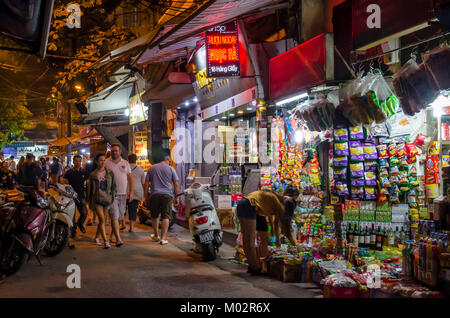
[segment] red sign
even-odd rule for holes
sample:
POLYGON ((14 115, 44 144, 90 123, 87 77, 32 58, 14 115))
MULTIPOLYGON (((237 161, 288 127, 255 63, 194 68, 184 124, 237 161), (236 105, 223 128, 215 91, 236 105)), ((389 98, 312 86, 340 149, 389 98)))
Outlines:
POLYGON ((240 76, 239 46, 237 20, 224 25, 217 26, 206 31, 206 36, 205 40, 206 46, 207 73, 207 77, 215 77, 213 78, 221 77, 240 76))
POLYGON ((270 99, 274 99, 294 93, 304 89, 324 83, 329 75, 326 66, 326 34, 322 34, 310 40, 297 46, 290 50, 271 59, 269 63, 269 71, 270 99))

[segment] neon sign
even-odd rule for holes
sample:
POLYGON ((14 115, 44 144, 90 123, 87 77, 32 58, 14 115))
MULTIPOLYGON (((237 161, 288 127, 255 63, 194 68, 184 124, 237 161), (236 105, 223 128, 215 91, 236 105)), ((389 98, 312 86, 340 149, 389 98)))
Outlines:
POLYGON ((205 41, 206 45, 207 75, 209 77, 223 77, 240 76, 239 46, 237 20, 223 25, 214 27, 206 31, 206 36, 205 41))

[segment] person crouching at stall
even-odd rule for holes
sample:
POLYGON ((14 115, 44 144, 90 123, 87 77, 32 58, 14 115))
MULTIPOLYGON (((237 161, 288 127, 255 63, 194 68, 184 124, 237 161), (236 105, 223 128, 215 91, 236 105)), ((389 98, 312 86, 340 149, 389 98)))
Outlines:
POLYGON ((265 257, 268 253, 269 235, 266 217, 268 217, 275 234, 277 247, 281 246, 279 237, 280 229, 293 245, 296 243, 292 237, 290 225, 291 221, 296 205, 295 201, 299 194, 298 189, 292 186, 288 186, 282 197, 270 191, 255 191, 246 196, 238 203, 236 212, 240 222, 244 253, 247 259, 248 265, 248 273, 256 275, 261 274, 262 268, 260 262, 260 257, 265 257), (261 239, 259 254, 255 246, 256 233, 257 231, 261 239))

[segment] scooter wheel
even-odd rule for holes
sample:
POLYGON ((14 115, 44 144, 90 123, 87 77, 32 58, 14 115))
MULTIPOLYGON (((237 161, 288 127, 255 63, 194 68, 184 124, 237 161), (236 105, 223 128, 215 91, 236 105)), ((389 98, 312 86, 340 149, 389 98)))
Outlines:
POLYGON ((11 238, 6 247, 5 248, 5 253, 2 257, 0 261, 0 272, 7 276, 11 276, 20 270, 20 269, 24 264, 27 258, 28 253, 23 246, 18 243, 15 239, 11 238))
POLYGON ((212 261, 216 259, 217 257, 216 250, 212 242, 208 244, 204 244, 202 245, 203 253, 203 257, 205 261, 212 261))
POLYGON ((57 220, 55 226, 55 232, 54 236, 51 241, 49 237, 44 248, 45 253, 49 256, 55 256, 62 252, 64 248, 68 245, 69 235, 69 226, 61 221, 57 220))

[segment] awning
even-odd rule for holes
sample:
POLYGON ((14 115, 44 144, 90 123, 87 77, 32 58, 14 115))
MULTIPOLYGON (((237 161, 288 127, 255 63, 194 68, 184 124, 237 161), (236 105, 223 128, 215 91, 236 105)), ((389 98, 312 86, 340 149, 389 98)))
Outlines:
POLYGON ((133 88, 134 83, 127 83, 123 81, 120 81, 94 95, 90 97, 86 100, 87 104, 87 108, 88 114, 101 113, 110 113, 115 112, 129 108, 129 98, 133 88))
POLYGON ((72 144, 77 141, 85 138, 93 136, 99 134, 95 131, 85 135, 78 135, 69 137, 65 137, 57 139, 53 141, 49 141, 49 144, 60 147, 63 146, 70 144, 72 144))

